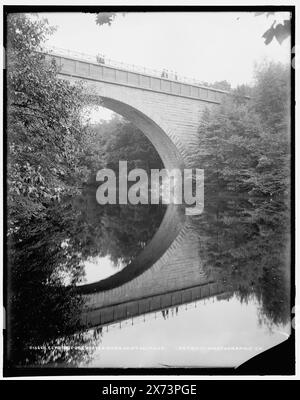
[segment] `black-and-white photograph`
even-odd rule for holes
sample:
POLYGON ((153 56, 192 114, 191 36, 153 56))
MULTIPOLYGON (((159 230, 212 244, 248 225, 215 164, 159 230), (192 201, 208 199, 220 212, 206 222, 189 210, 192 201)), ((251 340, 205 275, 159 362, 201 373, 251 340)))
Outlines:
MULTIPOLYGON (((102 373, 108 370, 147 370, 167 374, 178 369, 188 371, 243 371, 243 366, 279 345, 288 343, 294 333, 293 177, 294 123, 293 7, 221 9, 193 8, 110 8, 35 7, 22 8, 6 6, 4 12, 5 75, 4 86, 4 301, 5 317, 4 358, 6 374, 10 376, 27 369, 37 374, 47 374, 48 370, 102 373)), ((295 360, 292 356, 268 367, 279 374, 295 370, 295 360)))

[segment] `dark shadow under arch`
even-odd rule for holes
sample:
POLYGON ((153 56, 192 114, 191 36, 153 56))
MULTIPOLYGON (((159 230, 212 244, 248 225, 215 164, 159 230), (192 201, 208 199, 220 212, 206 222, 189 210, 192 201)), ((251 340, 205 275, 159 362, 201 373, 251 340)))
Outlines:
POLYGON ((155 148, 161 158, 166 169, 173 169, 175 168, 184 169, 184 162, 180 152, 164 130, 159 126, 150 118, 135 108, 124 103, 110 98, 101 97, 103 107, 107 108, 119 114, 135 125, 148 138, 155 148))

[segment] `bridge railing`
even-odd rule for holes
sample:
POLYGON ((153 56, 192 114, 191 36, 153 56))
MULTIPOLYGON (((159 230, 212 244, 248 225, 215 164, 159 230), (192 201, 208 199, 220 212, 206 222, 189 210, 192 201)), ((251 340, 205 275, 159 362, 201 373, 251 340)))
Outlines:
POLYGON ((168 80, 175 81, 192 85, 197 86, 201 88, 208 89, 222 93, 229 93, 226 91, 206 86, 200 81, 192 78, 177 74, 177 72, 168 69, 158 70, 126 63, 118 61, 108 58, 102 54, 94 55, 89 54, 66 49, 52 46, 45 46, 41 51, 46 53, 68 58, 77 59, 75 60, 81 61, 88 62, 100 65, 103 65, 114 68, 147 75, 168 80), (99 58, 102 59, 103 62, 99 62, 99 58))
MULTIPOLYGON (((171 318, 175 318, 178 314, 197 308, 199 305, 204 304, 208 301, 213 303, 218 300, 217 296, 213 296, 207 299, 205 298, 191 301, 190 303, 182 304, 168 307, 165 309, 152 311, 145 314, 132 315, 128 318, 122 319, 116 322, 111 322, 98 326, 98 328, 102 328, 104 332, 121 329, 125 327, 140 324, 147 322, 156 320, 161 319, 167 320, 171 318)), ((97 326, 89 329, 97 329, 97 326)))
POLYGON ((122 303, 107 305, 94 304, 87 302, 81 316, 81 323, 86 328, 108 325, 137 317, 141 315, 142 316, 156 312, 173 308, 177 306, 186 305, 195 301, 208 299, 226 292, 231 292, 235 289, 233 288, 217 282, 211 282, 195 286, 151 296, 135 300, 129 300, 122 303))

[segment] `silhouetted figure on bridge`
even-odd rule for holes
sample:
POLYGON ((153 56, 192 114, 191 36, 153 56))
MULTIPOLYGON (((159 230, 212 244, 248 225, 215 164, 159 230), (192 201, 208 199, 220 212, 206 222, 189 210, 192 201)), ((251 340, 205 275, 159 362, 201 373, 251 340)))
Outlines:
POLYGON ((168 78, 168 71, 165 69, 163 69, 161 76, 163 78, 168 78))
POLYGON ((101 64, 105 64, 105 59, 104 55, 100 54, 96 56, 97 63, 101 64))

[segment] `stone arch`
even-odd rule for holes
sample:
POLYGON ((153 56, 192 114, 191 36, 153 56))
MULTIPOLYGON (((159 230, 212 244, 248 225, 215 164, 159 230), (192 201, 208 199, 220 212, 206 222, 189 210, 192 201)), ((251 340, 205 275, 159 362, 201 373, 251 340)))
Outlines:
MULTIPOLYGON (((182 133, 176 132, 176 122, 170 123, 174 117, 169 117, 170 107, 166 108, 169 104, 163 102, 161 96, 165 99, 165 94, 146 91, 135 88, 112 84, 111 83, 85 79, 63 74, 61 78, 68 81, 73 84, 78 82, 82 82, 86 92, 90 94, 91 98, 101 99, 101 105, 123 116, 141 130, 154 146, 163 161, 165 168, 170 169, 178 168, 182 170, 188 163, 189 156, 187 143, 191 141, 190 135, 185 134, 186 138, 182 140, 182 133)), ((184 111, 190 120, 190 113, 185 112, 186 104, 185 104, 184 111)), ((175 113, 182 113, 181 106, 179 110, 174 110, 175 113)), ((190 122, 188 123, 189 131, 192 126, 190 122)))
POLYGON ((160 126, 163 125, 156 122, 159 118, 158 116, 149 116, 130 105, 115 99, 106 97, 101 97, 102 103, 103 106, 121 115, 134 124, 148 138, 155 148, 162 160, 165 168, 170 169, 178 168, 183 170, 184 166, 184 160, 181 151, 172 140, 170 131, 168 133, 160 126))

